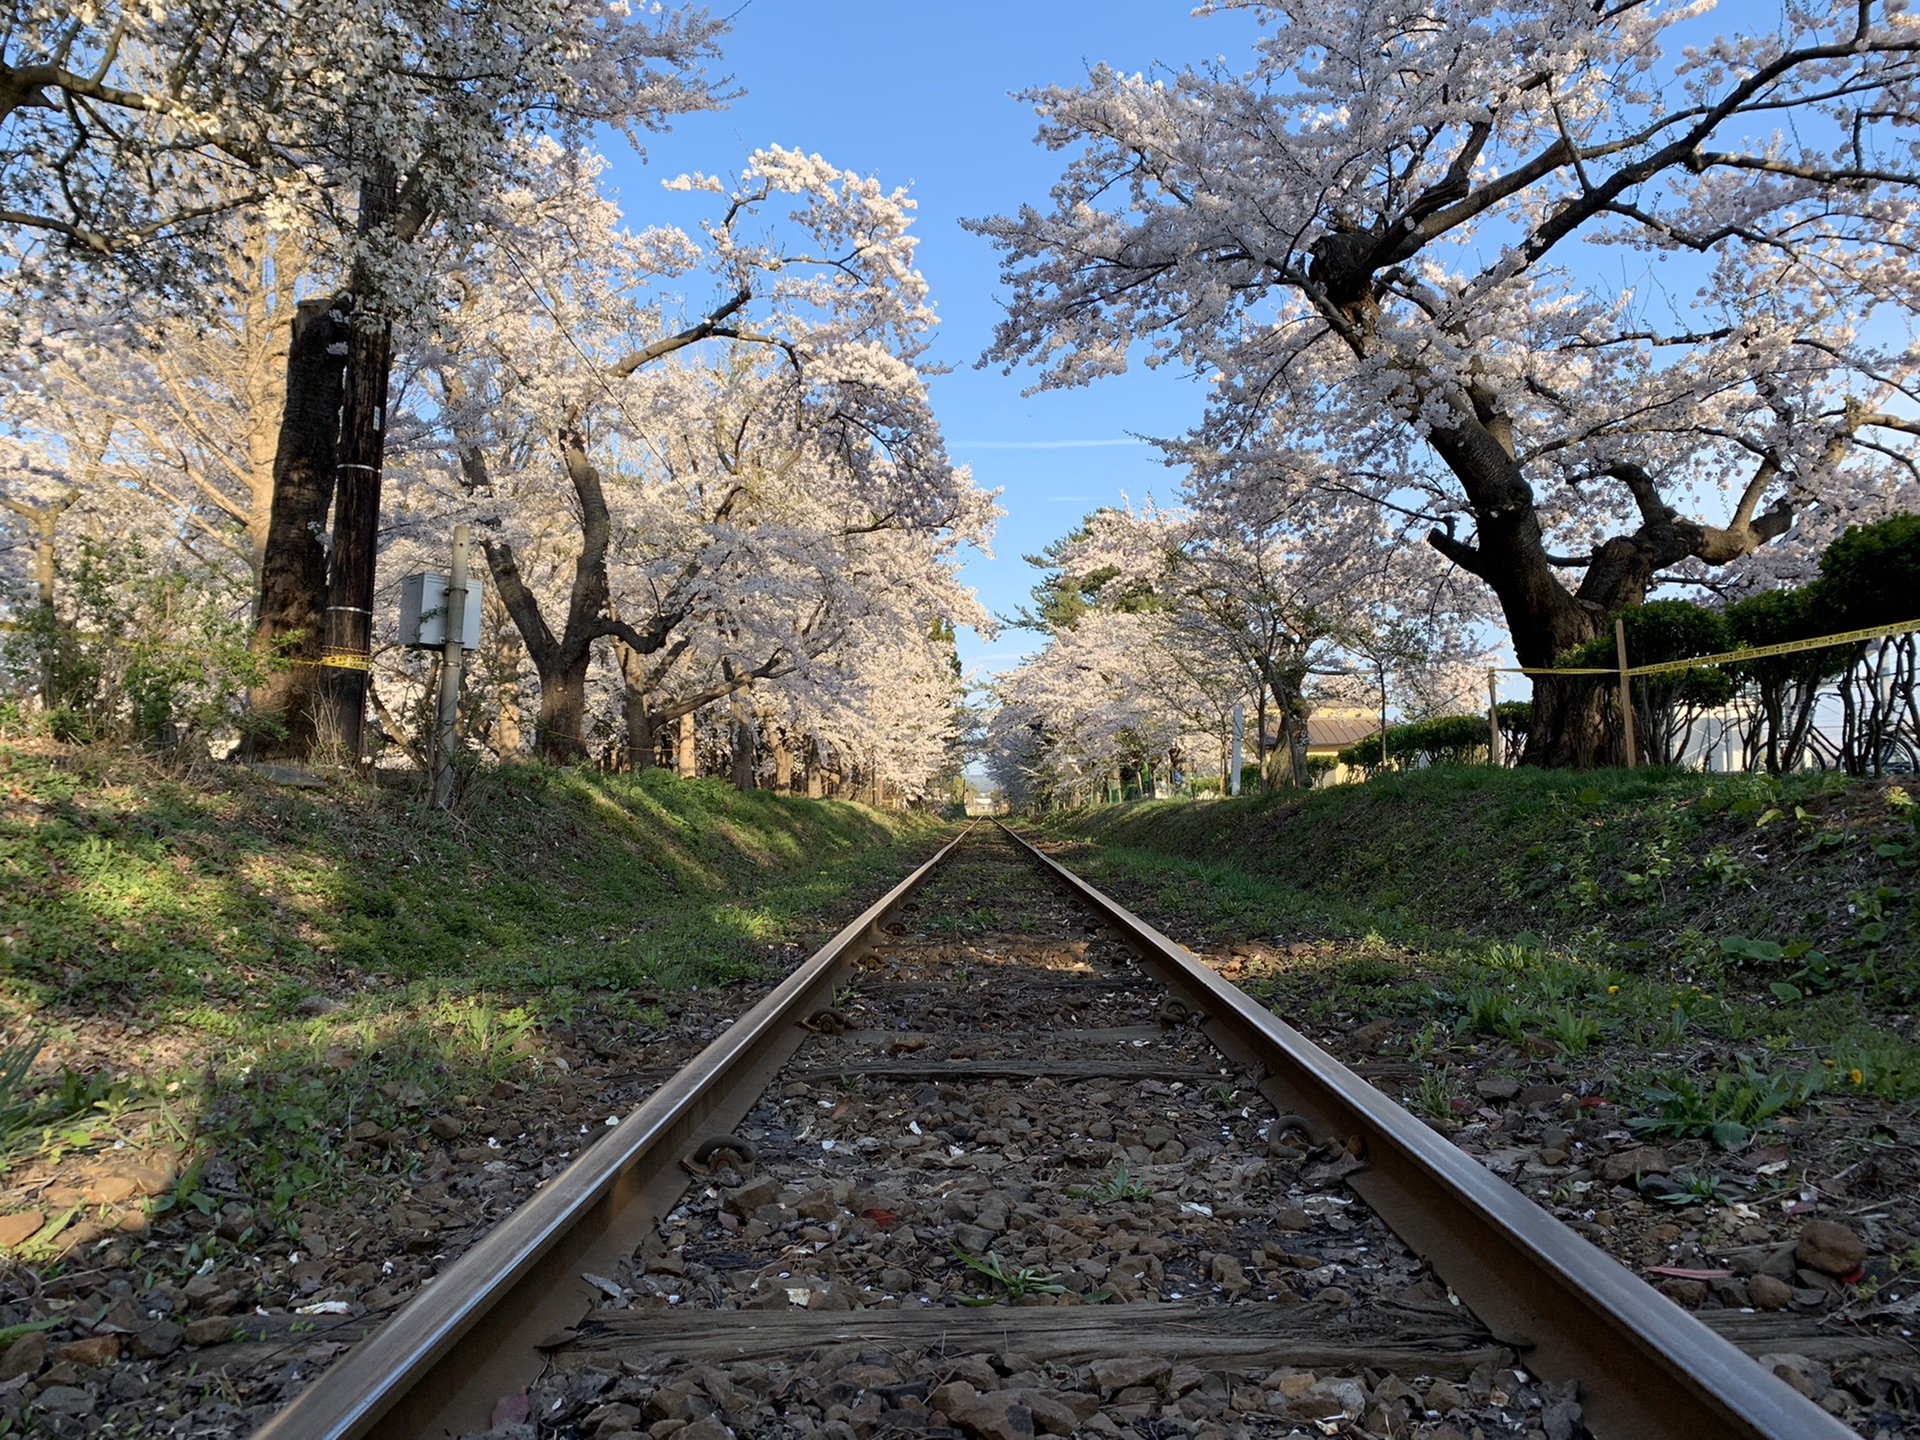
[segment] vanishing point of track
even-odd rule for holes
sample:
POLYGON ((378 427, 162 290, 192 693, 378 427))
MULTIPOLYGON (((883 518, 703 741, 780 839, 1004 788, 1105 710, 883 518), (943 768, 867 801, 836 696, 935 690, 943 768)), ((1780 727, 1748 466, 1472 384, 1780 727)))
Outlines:
MULTIPOLYGON (((599 1417, 600 1435, 622 1430, 620 1394, 690 1395, 648 1366, 844 1353, 831 1414, 861 1422, 852 1434, 947 1433, 948 1411, 978 1398, 954 1364, 914 1386, 913 1357, 1007 1354, 1038 1421, 1056 1433, 1146 1415, 1188 1386, 1194 1415, 1228 1411, 1249 1434, 1299 1434, 1244 1398, 1247 1374, 1500 1377, 1578 1396, 1583 1422, 1598 1437, 1822 1439, 1853 1433, 1128 911, 1009 831, 972 828, 884 896, 258 1432, 257 1440, 456 1437, 506 1422, 599 1417), (1106 1415, 1045 1385, 1101 1357, 1162 1357, 1159 1369, 1094 1368, 1106 1415), (985 915, 991 934, 962 936, 960 920, 985 915)), ((711 1369, 694 1411, 713 1414, 711 1369)))

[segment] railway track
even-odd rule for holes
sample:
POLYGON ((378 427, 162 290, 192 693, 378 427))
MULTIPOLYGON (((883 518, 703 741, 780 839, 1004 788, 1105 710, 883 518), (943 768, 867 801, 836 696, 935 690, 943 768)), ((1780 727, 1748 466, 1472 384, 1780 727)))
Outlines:
POLYGON ((996 1440, 1074 1433, 1213 1440, 1283 1434, 1603 1436, 1820 1440, 1854 1433, 1485 1170, 1180 948, 1007 830, 974 827, 884 897, 258 1432, 258 1440, 344 1440, 358 1436, 653 1437, 971 1435, 996 1440))

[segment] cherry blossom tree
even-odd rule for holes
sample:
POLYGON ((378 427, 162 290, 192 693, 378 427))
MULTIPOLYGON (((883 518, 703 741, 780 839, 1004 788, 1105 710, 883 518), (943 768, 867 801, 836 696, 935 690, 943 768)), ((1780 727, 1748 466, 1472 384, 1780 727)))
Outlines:
POLYGON ((1305 783, 1307 728, 1315 688, 1324 693, 1360 669, 1384 686, 1384 669, 1429 671, 1445 657, 1480 658, 1478 597, 1449 574, 1444 560, 1425 547, 1410 546, 1378 510, 1360 505, 1314 515, 1315 523, 1257 507, 1253 496, 1183 511, 1108 509, 1091 516, 1075 540, 1059 549, 1058 560, 1070 573, 1102 577, 1094 597, 1120 596, 1137 606, 1146 598, 1167 616, 1162 663, 1178 665, 1208 694, 1253 697, 1258 741, 1263 747, 1268 714, 1274 716, 1280 744, 1262 760, 1270 784, 1305 783))
POLYGON ((0 225, 20 245, 48 239, 59 253, 133 274, 136 284, 197 286, 225 254, 228 236, 210 220, 237 209, 262 206, 328 215, 386 270, 407 262, 394 248, 434 221, 460 230, 521 137, 547 132, 575 142, 604 125, 632 134, 721 99, 703 71, 725 26, 699 10, 587 0, 490 0, 459 7, 418 0, 365 9, 297 0, 109 0, 77 6, 46 0, 6 0, 0 19, 0 225), (366 184, 389 191, 377 204, 387 235, 358 210, 366 184))
MULTIPOLYGON (((1134 354, 1211 378, 1206 415, 1171 451, 1220 497, 1279 497, 1338 522, 1356 504, 1422 520, 1428 544, 1496 596, 1522 664, 1548 666, 1666 578, 1697 576, 1745 559, 1854 482, 1846 473, 1866 449, 1907 459, 1915 355, 1884 339, 1913 301, 1920 25, 1897 4, 1781 5, 1767 24, 1716 37, 1698 3, 1595 6, 1570 0, 1444 0, 1417 8, 1329 0, 1225 1, 1208 8, 1252 11, 1264 27, 1248 69, 1219 64, 1147 76, 1096 68, 1085 85, 1033 91, 1043 143, 1070 156, 1049 204, 975 224, 1003 249, 1011 296, 990 359, 1038 364, 1043 386, 1084 384, 1125 368, 1134 354)), ((1608 753, 1604 711, 1590 686, 1538 684, 1528 760, 1589 764, 1608 753)))
POLYGON ((450 281, 460 294, 437 369, 446 419, 447 456, 486 529, 487 564, 540 676, 539 747, 554 757, 584 753, 588 674, 601 642, 619 641, 634 752, 648 752, 656 726, 754 683, 799 672, 846 648, 863 623, 925 628, 936 612, 969 623, 973 602, 951 581, 954 546, 984 539, 994 507, 946 455, 927 400, 923 352, 933 316, 913 263, 908 197, 793 151, 757 152, 733 190, 699 176, 680 183, 722 196, 723 213, 699 243, 678 230, 623 231, 616 208, 591 191, 593 164, 544 166, 545 182, 502 198, 503 220, 450 281), (711 284, 720 298, 690 311, 674 285, 711 284), (571 495, 570 513, 551 506, 557 478, 571 495), (687 677, 679 695, 661 694, 672 672, 687 677))

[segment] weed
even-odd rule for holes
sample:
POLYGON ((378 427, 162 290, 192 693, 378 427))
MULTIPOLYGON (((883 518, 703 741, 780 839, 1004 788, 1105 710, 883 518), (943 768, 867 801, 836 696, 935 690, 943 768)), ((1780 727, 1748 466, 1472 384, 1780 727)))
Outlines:
POLYGON ((1756 888, 1751 866, 1734 858, 1728 846, 1713 846, 1699 863, 1701 878, 1708 883, 1726 887, 1738 887, 1750 890, 1756 888))
POLYGON ((1460 1095, 1451 1068, 1443 1067, 1426 1071, 1407 1097, 1410 1107, 1422 1114, 1435 1119, 1449 1118, 1454 1112, 1453 1102, 1460 1095))
POLYGON ((1112 1175, 1105 1177, 1098 1188, 1088 1191, 1073 1192, 1102 1204, 1150 1200, 1153 1192, 1149 1186, 1132 1178, 1125 1167, 1120 1167, 1112 1175))
POLYGON ((1708 1085, 1681 1071, 1668 1072, 1642 1091, 1642 1099, 1655 1108, 1655 1114, 1629 1117, 1628 1126, 1643 1133, 1681 1137, 1708 1137, 1724 1150, 1738 1148, 1778 1115, 1796 1110, 1823 1087, 1819 1074, 1787 1071, 1762 1072, 1747 1055, 1739 1055, 1737 1072, 1716 1074, 1708 1085))
POLYGON ((958 1297, 963 1303, 976 1306, 989 1305, 1003 1301, 1012 1302, 1030 1294, 1058 1295, 1066 1293, 1065 1287, 1059 1284, 1057 1272, 1046 1272, 1032 1266, 1009 1270, 996 1253, 989 1251, 985 1257, 975 1257, 956 1245, 950 1248, 953 1255, 969 1268, 985 1276, 1000 1288, 1000 1293, 982 1297, 958 1297))
POLYGON ((1603 1033, 1603 1026, 1598 1019, 1577 1011, 1565 1005, 1555 1007, 1540 1019, 1543 1034, 1557 1044, 1562 1051, 1570 1055, 1583 1055, 1603 1033))
POLYGON ((1508 1040, 1518 1040, 1523 1036, 1526 1016, 1509 991, 1485 985, 1474 985, 1461 995, 1465 1027, 1471 1032, 1508 1040))
POLYGON ((1438 1021, 1430 1021, 1414 1032, 1408 1043, 1408 1058, 1415 1063, 1422 1064, 1428 1062, 1437 1050, 1443 1048, 1449 1037, 1448 1029, 1438 1021))
POLYGON ((0 1047, 0 1167, 31 1128, 41 1112, 41 1103, 26 1091, 26 1077, 44 1042, 39 1038, 29 1036, 0 1047))
POLYGON ((1891 1035, 1840 1041, 1828 1061, 1836 1088, 1895 1102, 1907 1100, 1920 1093, 1920 1048, 1891 1035))
POLYGON ((1672 1177, 1681 1188, 1658 1197, 1661 1202, 1677 1206, 1696 1204, 1709 1204, 1725 1206, 1734 1203, 1734 1197, 1726 1190, 1723 1178, 1705 1170, 1696 1169, 1682 1172, 1672 1177))

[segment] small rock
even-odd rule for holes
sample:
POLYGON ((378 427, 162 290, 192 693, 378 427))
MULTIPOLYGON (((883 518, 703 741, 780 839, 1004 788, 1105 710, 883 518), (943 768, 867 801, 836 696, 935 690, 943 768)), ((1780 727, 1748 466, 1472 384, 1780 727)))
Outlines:
POLYGON ((1110 1393, 1135 1386, 1156 1384, 1171 1374, 1171 1362, 1165 1359, 1143 1355, 1133 1355, 1095 1361, 1090 1367, 1093 1380, 1103 1392, 1110 1393))
POLYGON ((954 1227, 953 1238, 955 1246, 974 1255, 984 1254, 992 1245, 995 1233, 977 1224, 960 1223, 954 1227))
POLYGON ((22 1375, 32 1376, 38 1373, 45 1363, 49 1349, 47 1339, 43 1331, 30 1331, 16 1339, 0 1357, 0 1381, 11 1380, 22 1375))
POLYGON ((51 1385, 42 1390, 36 1398, 35 1403, 38 1408, 60 1415, 78 1417, 91 1414, 95 1407, 94 1397, 84 1388, 68 1385, 51 1385))
POLYGON ((1060 1395, 1034 1390, 1022 1390, 1015 1393, 1030 1413, 1036 1432, 1053 1435, 1071 1435, 1081 1424, 1081 1416, 1060 1395))
POLYGON ((95 1179, 87 1185, 85 1195, 90 1204, 116 1205, 140 1193, 140 1187, 134 1179, 124 1174, 108 1174, 95 1179))
POLYGON ((1837 1277, 1851 1275, 1860 1268, 1867 1256, 1866 1246, 1858 1234, 1846 1227, 1830 1221, 1816 1220, 1805 1225, 1798 1238, 1795 1254, 1800 1265, 1837 1277))
POLYGON ((927 1404, 951 1416, 973 1404, 977 1397, 973 1386, 963 1380, 953 1380, 939 1386, 930 1392, 927 1404))
POLYGON ((1704 1303, 1709 1292, 1705 1282, 1694 1279, 1667 1277, 1660 1281, 1658 1287, 1661 1292, 1677 1303, 1688 1308, 1697 1308, 1704 1303))
POLYGON ((723 1196, 724 1208, 744 1219, 749 1218, 761 1207, 776 1203, 781 1192, 781 1185, 771 1177, 761 1177, 747 1184, 725 1192, 723 1196))
POLYGON ((1794 1289, 1784 1281, 1771 1275, 1757 1273, 1747 1283, 1748 1298, 1755 1308, 1766 1311, 1777 1311, 1785 1308, 1791 1303, 1794 1289))
POLYGON ((1601 1178, 1611 1184, 1619 1184, 1633 1179, 1637 1175, 1668 1174, 1671 1168, 1666 1154, 1657 1147, 1641 1146, 1611 1154, 1601 1164, 1601 1178))
POLYGON ((1434 1381, 1428 1388, 1424 1398, 1425 1408, 1446 1414, 1460 1410, 1466 1402, 1462 1393, 1452 1382, 1442 1379, 1434 1381))
POLYGON ((226 1317, 212 1316, 191 1321, 184 1327, 183 1336, 186 1343, 197 1347, 201 1347, 225 1342, 232 1332, 234 1323, 226 1317))
POLYGON ((1282 1206, 1274 1211, 1272 1218, 1274 1224, 1280 1229, 1293 1232, 1303 1231, 1312 1227, 1312 1217, 1300 1206, 1282 1206))
POLYGON ((1360 1418, 1366 1408, 1367 1396, 1364 1386, 1352 1379, 1336 1378, 1319 1381, 1290 1402, 1290 1413, 1309 1419, 1328 1419, 1338 1416, 1351 1420, 1360 1418))
POLYGON ((81 1365, 98 1368, 113 1364, 119 1357, 121 1337, 114 1333, 103 1333, 69 1342, 61 1346, 56 1353, 57 1359, 81 1365))
POLYGON ((962 1429, 985 1440, 1031 1440, 1036 1432, 1034 1413, 1015 1391, 997 1391, 982 1395, 975 1393, 970 1401, 963 1401, 957 1410, 941 1406, 962 1429))
POLYGON ((215 1231, 223 1239, 238 1241, 253 1226, 253 1213, 249 1207, 236 1201, 223 1205, 215 1231))
POLYGON ((674 1432, 682 1440, 735 1440, 735 1433, 730 1427, 710 1417, 695 1420, 674 1432))
POLYGON ((458 1139, 464 1132, 464 1124, 458 1119, 446 1113, 434 1117, 430 1122, 428 1128, 433 1135, 444 1140, 458 1139))
POLYGON ((1482 1098, 1500 1101, 1512 1099, 1519 1093, 1520 1085, 1516 1078, 1505 1076, 1492 1076, 1476 1082, 1475 1090, 1482 1098))
POLYGON ((293 1010, 296 1015, 306 1017, 318 1017, 333 1013, 343 1008, 342 1002, 322 994, 315 993, 303 997, 295 1003, 293 1010))
POLYGON ((1229 1255, 1217 1254, 1212 1259, 1210 1269, 1211 1277, 1227 1295, 1233 1296, 1249 1291, 1251 1285, 1239 1260, 1229 1255))
POLYGON ((163 1358, 179 1349, 184 1340, 184 1329, 173 1321, 154 1321, 131 1336, 131 1348, 137 1357, 145 1359, 163 1358))
POLYGON ((45 1215, 38 1211, 28 1211, 0 1216, 0 1249, 8 1249, 16 1247, 35 1234, 44 1226, 45 1215))

